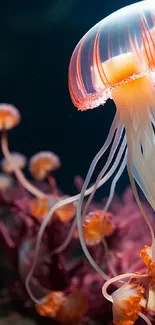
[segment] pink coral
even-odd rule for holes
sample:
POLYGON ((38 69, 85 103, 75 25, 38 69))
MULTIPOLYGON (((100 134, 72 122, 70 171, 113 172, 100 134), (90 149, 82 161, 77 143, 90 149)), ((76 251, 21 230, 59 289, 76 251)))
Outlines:
MULTIPOLYGON (((31 284, 31 288, 34 294, 39 298, 46 294, 50 290, 60 290, 67 293, 71 291, 75 287, 81 290, 86 294, 88 301, 88 312, 86 316, 98 319, 104 319, 105 324, 109 324, 111 317, 111 306, 102 296, 101 289, 104 281, 96 272, 83 256, 77 239, 73 239, 69 246, 66 250, 59 254, 52 256, 52 251, 62 243, 66 237, 72 222, 64 223, 57 219, 50 223, 45 232, 42 243, 41 250, 31 284)), ((24 286, 25 278, 31 266, 36 238, 40 225, 39 221, 31 216, 28 210, 30 197, 26 191, 22 190, 18 186, 2 193, 0 198, 1 202, 0 242, 5 251, 8 258, 13 269, 15 278, 10 281, 5 281, 5 287, 9 288, 10 299, 23 301, 26 307, 32 304, 28 296, 24 286)), ((148 229, 138 208, 134 200, 132 192, 129 187, 125 192, 121 199, 115 197, 110 210, 113 216, 113 221, 115 228, 113 234, 109 236, 106 240, 108 247, 108 257, 105 251, 103 243, 90 248, 90 251, 97 264, 111 277, 117 274, 124 273, 129 271, 136 272, 141 272, 146 268, 139 255, 139 251, 145 244, 149 245, 151 241, 148 229)), ((143 203, 146 210, 153 224, 155 223, 153 214, 146 203, 143 203)), ((96 208, 95 201, 90 209, 96 208)))

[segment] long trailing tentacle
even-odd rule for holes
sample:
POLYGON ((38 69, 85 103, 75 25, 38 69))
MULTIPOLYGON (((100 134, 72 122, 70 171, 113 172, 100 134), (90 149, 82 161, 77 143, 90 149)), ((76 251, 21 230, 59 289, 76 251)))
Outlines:
MULTIPOLYGON (((108 168, 112 162, 114 156, 116 151, 117 150, 121 140, 123 131, 123 126, 120 126, 117 131, 111 148, 110 153, 106 162, 106 163, 101 171, 98 176, 94 185, 94 189, 89 198, 86 204, 85 205, 83 212, 83 215, 86 215, 88 208, 92 201, 97 188, 99 182, 102 178, 106 172, 108 168)), ((124 139, 124 144, 126 141, 124 137, 124 139)), ((119 156, 119 153, 118 154, 119 156)))
POLYGON ((52 252, 51 256, 55 254, 58 254, 65 250, 67 248, 73 237, 76 227, 77 223, 76 218, 76 216, 74 220, 72 223, 71 227, 67 236, 64 242, 52 252))
MULTIPOLYGON (((105 213, 109 207, 113 197, 116 185, 116 184, 118 180, 122 174, 124 170, 126 165, 127 153, 128 152, 126 152, 121 166, 119 170, 113 180, 112 183, 110 191, 109 197, 103 210, 105 213)), ((57 248, 52 252, 52 255, 55 254, 62 252, 69 244, 71 240, 75 230, 77 222, 76 223, 76 219, 75 218, 72 224, 71 229, 70 228, 69 233, 64 242, 57 248)), ((107 180, 107 174, 103 179, 106 178, 107 180)), ((96 185, 94 189, 95 191, 96 187, 96 185)), ((123 148, 124 150, 124 145, 123 148)), ((84 213, 83 215, 85 215, 84 213)))
POLYGON ((148 318, 147 316, 140 312, 139 311, 139 315, 148 325, 152 325, 152 323, 148 318))
MULTIPOLYGON (((116 157, 116 161, 104 178, 103 176, 111 162, 116 150, 118 146, 122 135, 123 130, 124 129, 120 127, 120 129, 118 129, 117 137, 116 141, 114 140, 109 156, 111 158, 108 158, 107 162, 98 176, 96 181, 94 185, 94 188, 90 196, 90 201, 88 198, 88 203, 87 201, 85 208, 84 206, 83 217, 84 215, 85 217, 88 206, 91 202, 93 198, 95 192, 101 179, 106 181, 110 178, 111 174, 115 171, 119 162, 119 161, 116 157)), ((76 221, 74 221, 69 232, 67 237, 64 242, 64 243, 54 250, 52 254, 56 254, 62 252, 69 244, 72 238, 74 231, 76 227, 76 221)), ((124 159, 124 163, 121 170, 117 173, 116 177, 117 175, 116 179, 114 179, 113 185, 111 188, 110 196, 107 203, 108 205, 109 206, 112 199, 117 181, 123 172, 124 169, 126 164, 126 162, 124 159)), ((126 138, 125 136, 121 147, 117 155, 118 157, 121 156, 122 156, 122 152, 124 151, 126 144, 126 138)))
MULTIPOLYGON (((136 149, 138 152, 139 148, 139 145, 141 137, 141 134, 140 129, 137 133, 135 137, 136 138, 131 138, 130 130, 129 128, 130 124, 128 120, 128 128, 126 125, 126 131, 128 146, 128 150, 127 165, 128 173, 130 181, 133 191, 136 201, 143 216, 149 228, 152 240, 153 242, 154 236, 154 232, 150 221, 141 203, 136 186, 134 178, 134 176, 138 183, 138 179, 137 181, 136 176, 135 172, 133 178, 132 169, 132 164, 136 163, 135 164, 135 167, 138 162, 135 159, 136 153, 136 149)), ((139 161, 143 163, 143 160, 142 159, 139 161)), ((142 126, 142 131, 144 130, 142 126)))
POLYGON ((114 194, 116 185, 122 174, 126 166, 127 162, 127 149, 124 156, 124 158, 120 167, 112 182, 111 188, 110 189, 110 193, 107 201, 103 209, 103 212, 106 212, 108 209, 112 201, 114 194))
MULTIPOLYGON (((46 216, 40 228, 37 239, 35 251, 34 253, 34 257, 31 269, 26 279, 25 284, 26 288, 28 292, 31 297, 31 299, 35 301, 34 297, 31 292, 30 285, 31 278, 35 269, 38 255, 41 243, 42 237, 46 228, 48 224, 52 219, 52 217, 55 211, 59 208, 69 203, 71 203, 75 201, 78 201, 81 195, 81 193, 70 198, 64 200, 55 204, 50 210, 46 216)), ((117 112, 114 119, 114 120, 110 129, 110 131, 106 141, 102 148, 100 150, 95 157, 92 162, 87 175, 87 179, 90 178, 94 170, 97 163, 101 157, 103 155, 110 145, 113 139, 114 135, 116 131, 119 126, 119 116, 117 112)), ((85 190, 84 196, 91 194, 91 193, 94 189, 94 185, 93 184, 86 192, 85 190)), ((103 185, 105 181, 101 179, 101 180, 98 184, 98 188, 103 185)))
MULTIPOLYGON (((107 281, 109 278, 97 264, 92 257, 88 250, 83 237, 82 225, 83 223, 82 213, 83 195, 81 191, 81 197, 78 203, 77 214, 77 222, 79 238, 82 248, 86 256, 90 263, 94 268, 103 278, 103 279, 107 281)), ((126 165, 126 154, 123 159, 122 163, 113 181, 111 186, 110 199, 108 203, 110 204, 111 200, 111 199, 113 196, 113 192, 115 188, 116 184, 126 165)), ((122 155, 120 155, 118 163, 121 160, 122 156, 122 155)), ((83 192, 84 194, 85 187, 83 187, 83 192)), ((107 174, 106 176, 103 178, 106 178, 107 174)), ((123 152, 121 153, 123 154, 123 152)), ((85 183, 84 184, 85 186, 85 183)))
MULTIPOLYGON (((95 183, 95 187, 88 200, 86 204, 85 205, 83 212, 83 215, 86 215, 88 208, 92 201, 96 190, 98 186, 98 184, 102 178, 109 166, 112 161, 113 155, 114 157, 115 152, 118 147, 120 143, 122 132, 123 131, 122 129, 118 131, 121 131, 120 138, 116 141, 118 142, 112 143, 116 145, 114 146, 112 146, 108 159, 105 166, 103 168, 99 174, 97 178, 95 183)), ((122 152, 123 152, 126 146, 126 138, 125 135, 121 145, 114 163, 113 163, 112 167, 106 175, 108 176, 111 172, 113 173, 116 169, 119 163, 119 157, 122 156, 122 152)))
POLYGON ((105 282, 102 288, 102 293, 105 298, 106 299, 111 302, 113 302, 113 300, 112 296, 107 293, 107 290, 110 285, 116 282, 120 281, 124 279, 130 278, 139 279, 147 278, 149 277, 148 274, 143 274, 129 273, 125 273, 127 274, 122 274, 112 278, 105 282))
POLYGON ((136 133, 132 141, 132 147, 133 157, 131 165, 132 173, 136 181, 142 190, 153 209, 155 209, 155 175, 154 171, 155 155, 155 118, 153 110, 148 109, 147 112, 148 117, 144 121, 140 123, 141 130, 138 135, 136 133), (147 124, 146 122, 147 119, 147 124))

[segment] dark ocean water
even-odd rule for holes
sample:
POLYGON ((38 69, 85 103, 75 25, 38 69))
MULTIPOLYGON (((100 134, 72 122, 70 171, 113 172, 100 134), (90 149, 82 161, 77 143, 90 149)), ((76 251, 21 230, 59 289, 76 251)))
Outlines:
MULTIPOLYGON (((75 175, 85 176, 90 163, 93 157, 102 145, 105 140, 114 115, 115 107, 111 100, 104 106, 95 110, 84 113, 77 112, 71 101, 68 90, 68 67, 70 58, 73 50, 77 43, 87 30, 100 20, 112 12, 121 7, 132 3, 133 1, 126 0, 112 1, 109 2, 101 0, 96 1, 80 0, 68 0, 22 1, 2 0, 0 3, 0 70, 0 101, 12 103, 18 107, 22 115, 22 121, 19 127, 10 132, 9 141, 11 150, 23 152, 29 157, 40 150, 51 150, 57 153, 60 157, 62 161, 62 168, 58 171, 57 176, 59 181, 66 192, 74 192, 73 179, 75 175)), ((128 182, 127 176, 124 177, 118 187, 118 191, 122 191, 128 182)))

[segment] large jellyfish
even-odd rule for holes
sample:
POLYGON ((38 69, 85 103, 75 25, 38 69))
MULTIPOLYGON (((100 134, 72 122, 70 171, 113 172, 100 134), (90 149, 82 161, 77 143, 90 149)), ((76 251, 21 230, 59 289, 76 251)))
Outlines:
MULTIPOLYGON (((126 166, 127 166, 129 176, 135 197, 142 214, 146 221, 150 230, 154 249, 154 232, 150 222, 141 204, 137 191, 136 182, 140 186, 151 206, 155 211, 155 133, 155 92, 154 88, 155 84, 155 0, 146 0, 134 4, 121 9, 102 20, 96 25, 83 37, 74 50, 69 67, 69 88, 72 100, 75 106, 80 110, 85 110, 94 108, 100 105, 104 105, 109 97, 114 100, 116 107, 116 114, 105 143, 93 160, 90 167, 80 195, 75 196, 57 204, 51 209, 41 226, 38 237, 33 265, 26 282, 26 286, 33 300, 34 298, 29 289, 29 283, 34 270, 42 236, 46 226, 51 219, 52 215, 56 209, 63 205, 79 199, 77 210, 77 222, 80 242, 85 253, 90 262, 103 277, 108 280, 107 276, 98 266, 92 258, 87 248, 83 238, 82 228, 83 220, 90 202, 97 188, 104 184, 110 177, 114 175, 111 186, 109 198, 103 210, 105 213, 108 208, 113 196, 116 184, 126 166), (91 188, 87 189, 96 165, 105 152, 110 146, 110 151, 109 156, 95 183, 91 188), (83 203, 84 196, 91 194, 84 208, 83 203)), ((152 255, 155 256, 155 250, 152 255)))
MULTIPOLYGON (((104 175, 108 177, 116 173, 111 188, 109 199, 105 207, 106 210, 112 198, 114 190, 114 185, 127 165, 128 173, 135 197, 143 215, 150 229, 152 240, 154 239, 154 233, 149 220, 142 206, 137 192, 136 181, 155 211, 155 99, 155 1, 149 0, 145 0, 123 8, 115 12, 101 21, 96 25, 83 37, 74 50, 69 67, 69 88, 72 100, 74 104, 78 109, 83 111, 89 109, 105 104, 108 98, 112 98, 116 106, 116 114, 106 141, 100 151, 94 159, 91 165, 81 192, 78 208, 77 219, 79 234, 83 248, 85 245, 82 234, 82 217, 81 219, 84 195, 97 162, 109 147, 111 145, 109 157, 105 165, 99 175, 96 182, 96 188, 100 180, 104 175)), ((84 213, 88 205, 94 193, 92 193, 84 209, 84 213)))

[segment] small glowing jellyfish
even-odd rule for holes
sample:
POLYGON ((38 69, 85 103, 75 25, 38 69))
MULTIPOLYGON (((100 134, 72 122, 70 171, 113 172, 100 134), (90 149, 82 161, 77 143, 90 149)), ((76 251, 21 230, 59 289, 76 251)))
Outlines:
MULTIPOLYGON (((15 165, 20 169, 24 169, 27 163, 27 159, 23 154, 16 152, 12 152, 11 155, 15 165)), ((5 157, 4 159, 2 159, 1 163, 1 167, 3 171, 4 172, 10 174, 14 172, 14 169, 12 165, 5 157)))
POLYGON ((59 157, 54 153, 52 152, 43 151, 34 155, 30 160, 29 164, 29 168, 30 172, 34 178, 34 179, 39 180, 43 180, 48 176, 50 172, 55 170, 59 168, 61 164, 59 157))
POLYGON ((41 303, 43 304, 36 304, 36 309, 39 314, 43 316, 49 316, 55 318, 60 307, 64 304, 65 300, 65 296, 63 292, 57 291, 51 291, 47 297, 46 297, 44 302, 41 303))
POLYGON ((87 298, 85 296, 81 291, 75 288, 74 288, 71 293, 70 293, 66 295, 62 292, 58 291, 53 291, 48 294, 43 300, 42 303, 36 304, 36 309, 39 314, 43 316, 48 316, 55 319, 56 321, 57 319, 60 324, 65 324, 78 325, 81 317, 87 312, 88 308, 87 298))
POLYGON ((110 219, 110 218, 112 215, 111 214, 107 212, 104 214, 105 213, 101 210, 96 210, 92 212, 91 212, 86 216, 85 216, 82 228, 83 230, 83 235, 85 242, 88 246, 94 246, 98 244, 103 240, 105 236, 108 236, 112 234, 114 230, 114 227, 110 219), (103 214, 103 219, 102 217, 103 214))
POLYGON ((13 178, 11 176, 3 174, 4 173, 0 173, 0 190, 2 191, 7 189, 13 186, 14 182, 13 178))

